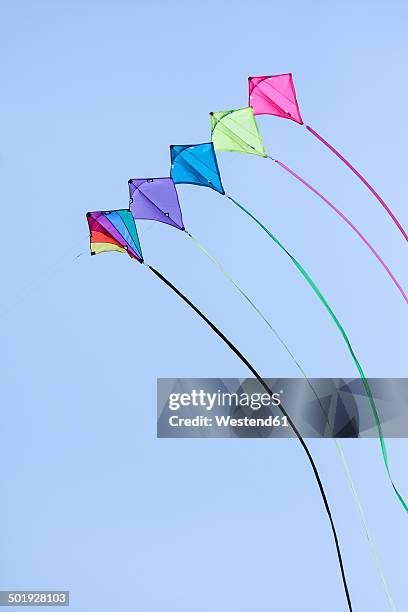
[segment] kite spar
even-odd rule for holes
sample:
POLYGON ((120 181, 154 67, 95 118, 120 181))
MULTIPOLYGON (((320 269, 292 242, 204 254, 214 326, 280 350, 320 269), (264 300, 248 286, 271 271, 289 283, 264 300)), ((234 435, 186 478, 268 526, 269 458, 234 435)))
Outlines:
MULTIPOLYGON (((234 110, 216 112, 210 113, 211 121, 212 139, 216 151, 224 151, 245 153, 258 155, 267 158, 276 163, 316 195, 336 213, 359 237, 369 249, 384 269, 401 294, 404 300, 408 305, 408 298, 402 287, 389 267, 384 260, 369 241, 347 216, 315 188, 294 171, 281 161, 267 154, 264 147, 255 118, 255 114, 262 114, 265 108, 263 98, 260 99, 262 103, 254 108, 250 107, 234 110)), ((259 98, 249 100, 254 104, 259 98)))
MULTIPOLYGON (((224 132, 214 140, 214 130, 213 132, 213 142, 193 145, 172 145, 171 150, 171 173, 174 183, 186 183, 207 186, 225 196, 254 221, 275 243, 290 259, 311 287, 330 315, 347 346, 349 352, 358 371, 370 404, 379 436, 383 459, 391 483, 398 498, 404 508, 408 513, 408 507, 395 485, 392 479, 389 466, 388 457, 380 420, 372 393, 364 372, 356 356, 345 330, 324 296, 313 280, 300 263, 257 217, 231 196, 226 193, 222 185, 215 150, 229 146, 228 150, 237 150, 231 148, 232 144, 223 140, 224 132)), ((259 143, 252 139, 251 148, 256 146, 258 155, 266 156, 257 128, 252 138, 259 138, 259 143)), ((246 111, 247 116, 251 114, 252 109, 242 109, 246 111)), ((245 129, 240 133, 245 137, 245 129)), ((247 152, 253 152, 250 147, 247 152)))
MULTIPOLYGON (((249 77, 249 104, 254 110, 255 115, 263 114, 267 114, 289 119, 300 125, 304 125, 297 100, 292 74, 288 73, 276 75, 249 77)), ((384 200, 358 170, 336 149, 315 130, 310 125, 305 125, 306 129, 342 161, 369 190, 385 210, 404 237, 408 242, 408 235, 390 208, 384 200)))
MULTIPOLYGON (((117 210, 115 211, 104 211, 88 212, 87 217, 90 233, 90 241, 91 255, 106 252, 115 251, 128 254, 132 258, 143 264, 149 269, 199 316, 234 353, 251 372, 268 394, 272 396, 272 391, 265 381, 253 366, 232 342, 192 302, 162 274, 153 267, 144 262, 137 232, 132 213, 128 210, 117 210)), ((281 403, 278 408, 286 418, 306 454, 319 489, 330 524, 335 544, 336 552, 349 612, 353 612, 339 541, 327 497, 316 465, 306 443, 281 403)))

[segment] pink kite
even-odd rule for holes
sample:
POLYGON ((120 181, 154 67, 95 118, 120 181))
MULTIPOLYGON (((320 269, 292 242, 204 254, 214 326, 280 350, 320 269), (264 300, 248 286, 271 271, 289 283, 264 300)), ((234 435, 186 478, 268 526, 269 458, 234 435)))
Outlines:
POLYGON ((264 114, 268 114, 284 118, 290 119, 303 126, 303 121, 301 117, 293 82, 292 75, 289 73, 272 76, 263 76, 249 77, 249 106, 252 106, 255 115, 264 114))
MULTIPOLYGON (((263 114, 267 114, 289 119, 301 125, 304 124, 301 117, 291 73, 277 75, 249 77, 249 106, 252 106, 255 115, 263 114)), ((306 125, 306 129, 313 135, 343 162, 360 180, 370 191, 383 207, 386 211, 407 241, 408 241, 408 235, 394 214, 386 203, 372 186, 352 164, 338 151, 327 141, 310 126, 306 125)))

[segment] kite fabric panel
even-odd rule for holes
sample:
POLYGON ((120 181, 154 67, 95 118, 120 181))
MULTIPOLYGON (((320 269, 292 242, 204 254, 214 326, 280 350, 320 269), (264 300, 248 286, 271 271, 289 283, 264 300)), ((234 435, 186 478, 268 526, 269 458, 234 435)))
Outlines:
POLYGON ((209 187, 224 195, 224 190, 221 182, 221 178, 213 143, 207 143, 188 145, 170 145, 171 159, 171 176, 175 184, 191 184, 209 187))
POLYGON ((135 219, 153 220, 168 224, 183 231, 184 227, 181 210, 177 193, 173 179, 169 177, 163 178, 135 178, 129 180, 130 211, 135 219))
POLYGON ((124 210, 102 211, 88 212, 87 217, 90 233, 90 243, 91 255, 106 252, 115 251, 128 254, 132 258, 136 259, 142 263, 143 259, 142 252, 134 220, 130 210, 124 210))
POLYGON ((210 113, 212 137, 212 141, 214 145, 215 151, 223 151, 238 152, 258 155, 263 157, 267 157, 255 118, 253 108, 247 107, 236 110, 230 110, 210 113))
POLYGON ((289 119, 302 125, 303 121, 301 117, 293 81, 292 73, 268 76, 257 76, 248 78, 249 86, 249 105, 254 109, 254 115, 267 114, 289 119))

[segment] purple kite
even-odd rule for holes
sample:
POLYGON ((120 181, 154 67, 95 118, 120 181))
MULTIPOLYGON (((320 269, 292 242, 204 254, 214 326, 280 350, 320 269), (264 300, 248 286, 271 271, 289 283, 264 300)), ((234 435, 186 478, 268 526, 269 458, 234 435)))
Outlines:
POLYGON ((166 177, 164 178, 136 178, 128 180, 130 201, 129 202, 132 215, 136 219, 155 220, 172 226, 184 231, 184 226, 178 196, 172 177, 166 177))

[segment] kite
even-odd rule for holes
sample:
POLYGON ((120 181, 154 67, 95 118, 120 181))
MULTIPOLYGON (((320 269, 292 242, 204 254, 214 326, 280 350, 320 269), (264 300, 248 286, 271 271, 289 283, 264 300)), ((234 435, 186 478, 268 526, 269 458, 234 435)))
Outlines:
POLYGON ((220 173, 213 145, 212 143, 205 143, 194 145, 170 145, 171 159, 171 176, 175 184, 180 183, 207 186, 215 190, 224 196, 225 193, 221 181, 220 173))
MULTIPOLYGON (((317 196, 335 212, 360 238, 379 262, 401 294, 408 305, 408 298, 400 283, 382 257, 358 228, 354 225, 350 219, 322 194, 299 175, 281 161, 266 154, 256 123, 253 107, 243 109, 210 113, 212 137, 212 141, 216 151, 231 151, 261 155, 275 162, 317 196)), ((257 103, 256 108, 259 115, 267 106, 263 96, 260 92, 253 96, 257 103)), ((298 122, 302 120, 295 104, 296 96, 292 105, 288 106, 298 122)), ((271 105, 271 111, 280 112, 271 105)))
MULTIPOLYGON (((144 263, 133 217, 134 213, 120 209, 119 211, 108 211, 88 212, 87 216, 90 233, 90 241, 91 255, 98 253, 110 251, 117 251, 127 253, 133 258, 144 264, 150 270, 194 311, 223 341, 248 368, 268 394, 272 396, 273 392, 262 377, 235 345, 195 305, 176 287, 163 275, 153 267, 144 263)), ((296 426, 282 404, 280 402, 279 409, 286 418, 306 454, 319 489, 330 524, 333 536, 344 589, 349 609, 352 612, 352 605, 345 573, 339 541, 328 501, 317 467, 309 450, 304 440, 296 426)), ((132 193, 133 205, 136 200, 133 196, 146 179, 134 179, 129 182, 129 188, 132 193)), ((169 181, 165 181, 168 192, 172 192, 169 181)), ((141 218, 151 218, 140 211, 141 218)), ((172 218, 169 224, 175 226, 172 218)), ((173 214, 177 217, 177 211, 173 210, 173 214)), ((154 183, 156 179, 148 180, 154 183)), ((159 213, 157 220, 161 220, 159 213)), ((158 179, 159 182, 166 179, 158 179)), ((149 196, 148 200, 152 201, 149 196)), ((154 195, 150 192, 150 196, 154 195)), ((143 201, 141 197, 139 201, 143 201)))
MULTIPOLYGON (((283 118, 289 119, 300 125, 304 125, 304 123, 301 117, 296 95, 292 74, 288 73, 286 74, 249 77, 249 104, 253 109, 255 115, 264 114, 272 115, 283 118)), ((386 211, 407 241, 408 241, 408 235, 396 217, 387 204, 374 188, 352 164, 337 150, 315 130, 310 125, 305 125, 307 130, 341 160, 359 179, 369 190, 386 211)))
POLYGON ((210 113, 212 140, 215 150, 255 154, 264 157, 268 157, 261 138, 252 107, 238 109, 210 113))
POLYGON ((128 180, 130 200, 130 209, 135 218, 154 220, 168 224, 181 230, 184 230, 183 222, 177 194, 173 180, 169 177, 163 178, 133 179, 128 180), (133 213, 137 211, 137 216, 133 213))
POLYGON ((90 233, 90 245, 91 255, 106 252, 114 251, 126 253, 131 257, 143 264, 143 257, 137 232, 131 212, 128 210, 116 210, 112 211, 106 211, 88 212, 87 217, 90 233))
MULTIPOLYGON (((406 511, 408 512, 408 506, 396 487, 391 476, 386 447, 379 415, 377 409, 371 390, 363 369, 356 355, 345 330, 321 291, 308 273, 300 263, 257 217, 231 196, 224 192, 224 195, 238 207, 243 212, 247 215, 260 227, 289 258, 313 290, 333 320, 344 341, 361 378, 375 421, 379 437, 382 454, 387 473, 396 495, 406 511)), ((188 159, 190 164, 194 163, 194 159, 200 157, 200 149, 195 148, 202 145, 179 145, 186 147, 175 158, 171 152, 172 161, 171 174, 173 177, 177 163, 182 165, 182 158, 189 152, 188 159)), ((196 184, 201 186, 202 180, 200 177, 196 184)), ((206 177, 205 171, 202 167, 203 177, 206 177)), ((213 171, 214 166, 211 166, 207 169, 213 171)), ((191 175, 189 183, 192 182, 191 175)), ((214 157, 215 155, 215 145, 214 147, 214 157)))

